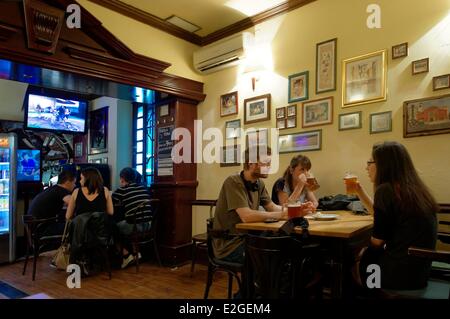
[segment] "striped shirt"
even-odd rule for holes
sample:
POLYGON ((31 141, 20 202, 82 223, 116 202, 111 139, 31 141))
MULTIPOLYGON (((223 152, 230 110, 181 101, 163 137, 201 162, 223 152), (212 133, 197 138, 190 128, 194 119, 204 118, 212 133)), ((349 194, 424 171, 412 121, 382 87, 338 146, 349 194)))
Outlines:
MULTIPOLYGON (((134 214, 137 208, 143 201, 151 199, 147 189, 143 186, 135 183, 131 183, 123 187, 118 188, 112 195, 114 202, 119 203, 124 206, 125 214, 125 218, 129 217, 134 214)), ((138 223, 143 222, 146 217, 152 216, 151 206, 145 206, 144 210, 136 214, 136 218, 138 223)))

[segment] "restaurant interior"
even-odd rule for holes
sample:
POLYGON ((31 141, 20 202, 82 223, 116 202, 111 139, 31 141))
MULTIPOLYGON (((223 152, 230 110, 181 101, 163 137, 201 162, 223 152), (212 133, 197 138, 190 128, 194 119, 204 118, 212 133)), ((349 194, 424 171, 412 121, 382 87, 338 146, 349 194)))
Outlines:
MULTIPOLYGON (((0 2, 0 299, 290 299, 318 300, 403 299, 450 299, 450 161, 450 0, 379 0, 375 3, 358 0, 223 0, 217 1, 151 0, 27 0, 0 2), (64 268, 55 265, 55 256, 62 252, 62 235, 47 238, 38 231, 46 223, 32 218, 30 208, 35 198, 58 183, 58 175, 67 169, 75 174, 77 188, 83 186, 82 175, 86 168, 96 167, 113 201, 116 190, 123 187, 122 169, 130 167, 150 198, 135 211, 149 207, 153 213, 148 231, 138 231, 136 216, 130 242, 130 265, 121 266, 115 241, 109 240, 100 266, 71 281, 81 267, 65 261, 64 268), (396 142, 406 147, 419 177, 437 205, 433 247, 407 246, 405 251, 411 258, 424 259, 432 265, 422 289, 385 289, 373 278, 374 290, 357 287, 355 261, 379 232, 379 194, 369 169, 373 164, 382 169, 371 146, 388 141, 396 142), (295 174, 292 160, 301 154, 309 160, 304 183, 305 200, 318 202, 300 217, 293 210, 307 204, 293 204, 286 197, 282 203, 279 193, 286 192, 287 182, 272 195, 280 178, 295 174), (244 178, 251 165, 269 166, 265 163, 247 165, 245 151, 250 147, 270 146, 270 173, 252 184, 244 178), (231 176, 237 176, 256 215, 266 213, 268 218, 246 218, 233 203, 225 187, 231 176), (240 239, 245 250, 243 264, 217 258, 218 240, 240 239), (368 208, 360 193, 349 189, 349 178, 353 178, 375 202, 368 208), (239 218, 232 231, 219 229, 218 223, 228 213, 239 218), (257 191, 267 198, 255 204, 250 197, 257 191)), ((125 207, 114 201, 114 221, 125 207)), ((65 224, 66 203, 58 218, 65 224)), ((399 158, 390 157, 388 163, 395 163, 399 158)))

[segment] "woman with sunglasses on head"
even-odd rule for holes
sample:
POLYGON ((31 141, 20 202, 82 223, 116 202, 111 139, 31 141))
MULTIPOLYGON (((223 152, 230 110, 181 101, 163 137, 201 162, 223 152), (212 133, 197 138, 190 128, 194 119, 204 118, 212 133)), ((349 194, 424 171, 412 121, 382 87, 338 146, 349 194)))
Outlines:
POLYGON ((367 278, 371 273, 367 267, 372 264, 380 265, 381 277, 381 287, 387 289, 408 290, 425 288, 432 262, 408 255, 408 247, 416 247, 430 249, 434 249, 437 237, 437 223, 436 214, 439 209, 430 192, 418 175, 408 152, 404 146, 397 142, 385 142, 373 146, 372 157, 367 163, 367 171, 370 179, 374 186, 374 198, 373 202, 358 182, 357 189, 357 194, 366 206, 370 206, 374 214, 374 223, 373 232, 369 247, 363 252, 359 267, 359 278, 365 287, 367 283, 367 278))

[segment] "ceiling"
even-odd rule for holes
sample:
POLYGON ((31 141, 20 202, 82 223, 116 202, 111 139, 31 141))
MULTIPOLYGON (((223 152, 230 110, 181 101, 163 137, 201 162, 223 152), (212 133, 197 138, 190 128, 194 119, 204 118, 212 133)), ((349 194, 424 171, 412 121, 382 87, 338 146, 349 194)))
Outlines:
POLYGON ((248 29, 271 18, 303 6, 317 0, 88 0, 92 2, 149 25, 197 45, 203 46, 248 29), (188 31, 165 20, 174 15, 194 25, 194 30, 188 31), (200 28, 197 32, 195 26, 200 28))
POLYGON ((164 20, 170 16, 175 15, 200 27, 201 29, 195 33, 200 36, 205 36, 215 31, 219 30, 237 22, 287 1, 283 0, 120 0, 120 2, 127 4, 158 17, 164 20))

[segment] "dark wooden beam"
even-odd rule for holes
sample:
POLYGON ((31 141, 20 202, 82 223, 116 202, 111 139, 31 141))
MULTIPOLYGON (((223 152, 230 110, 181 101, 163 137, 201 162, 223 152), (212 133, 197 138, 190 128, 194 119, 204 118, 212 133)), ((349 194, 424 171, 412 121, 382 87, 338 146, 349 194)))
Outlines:
POLYGON ((136 20, 161 30, 177 37, 185 40, 194 44, 201 45, 202 41, 201 37, 193 33, 187 31, 170 23, 158 17, 132 6, 122 2, 118 0, 89 0, 92 2, 136 20))
POLYGON ((253 16, 249 17, 211 33, 203 37, 197 35, 175 26, 158 17, 130 5, 126 4, 119 0, 88 0, 90 1, 124 15, 178 37, 194 44, 203 46, 227 37, 234 34, 245 30, 274 17, 298 8, 317 0, 289 0, 253 16))

